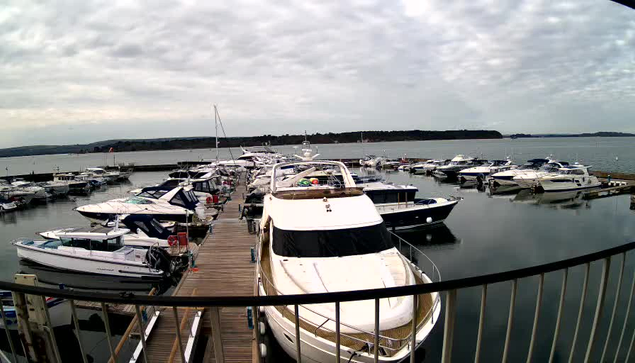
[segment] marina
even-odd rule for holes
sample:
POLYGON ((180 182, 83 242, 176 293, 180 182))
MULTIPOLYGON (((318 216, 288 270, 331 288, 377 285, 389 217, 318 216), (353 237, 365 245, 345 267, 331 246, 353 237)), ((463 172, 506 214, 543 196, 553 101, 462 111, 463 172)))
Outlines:
MULTIPOLYGON (((206 164, 181 163, 171 177, 182 175, 185 169, 191 175, 212 177, 211 188, 198 187, 192 201, 205 212, 194 222, 162 211, 161 223, 176 231, 187 231, 191 235, 183 251, 190 251, 189 266, 166 285, 146 281, 126 282, 95 277, 93 289, 87 282, 77 283, 62 272, 52 274, 37 267, 16 267, 14 271, 41 274, 46 286, 78 286, 77 294, 94 292, 100 280, 110 289, 134 293, 134 300, 155 292, 159 297, 192 302, 186 305, 166 305, 168 300, 139 303, 145 335, 139 334, 139 313, 134 304, 108 303, 104 307, 114 321, 121 321, 121 338, 95 345, 107 361, 109 343, 121 358, 157 362, 188 361, 283 362, 295 360, 294 325, 299 326, 301 333, 322 331, 318 335, 329 338, 335 351, 335 315, 329 317, 330 323, 311 320, 316 310, 302 307, 295 311, 300 323, 295 322, 293 305, 261 308, 256 304, 233 303, 231 299, 261 298, 275 292, 266 285, 273 282, 271 264, 261 263, 268 258, 261 244, 263 203, 273 175, 265 171, 277 162, 287 160, 292 156, 251 154, 238 171, 232 161, 217 167, 206 164), (288 337, 277 333, 271 322, 276 311, 287 320, 288 337), (214 174, 217 168, 227 168, 227 173, 214 174), (141 290, 131 289, 133 285, 144 286, 141 290)), ((589 227, 601 224, 602 240, 629 242, 630 195, 634 183, 628 174, 598 172, 598 181, 602 187, 558 192, 544 192, 532 186, 519 190, 499 190, 487 183, 487 176, 496 174, 491 167, 475 168, 480 174, 470 180, 442 177, 407 171, 425 157, 410 159, 400 158, 398 162, 378 160, 374 168, 358 168, 355 158, 342 158, 351 169, 351 181, 374 205, 373 210, 394 234, 390 239, 405 258, 436 279, 437 271, 444 276, 443 281, 432 279, 432 285, 474 276, 515 270, 603 250, 612 246, 589 242, 589 227), (550 219, 557 222, 548 232, 535 228, 550 219), (452 206, 442 215, 428 212, 447 204, 452 206), (482 253, 486 247, 495 252, 496 264, 482 253), (513 224, 508 228, 496 223, 522 219, 523 225, 513 224), (422 214, 412 221, 403 215, 420 209, 422 214), (391 223, 387 211, 403 213, 391 223), (568 249, 566 243, 577 240, 585 242, 568 249), (532 258, 517 253, 517 248, 534 254, 532 258), (499 237, 506 233, 514 238, 499 237)), ((160 191, 165 194, 201 179, 179 178, 173 185, 164 180, 167 172, 140 172, 130 175, 130 181, 96 188, 91 194, 57 199, 2 215, 2 223, 7 226, 20 222, 24 231, 38 232, 45 236, 86 233, 79 229, 57 229, 77 224, 68 222, 83 217, 72 210, 115 200, 134 200, 148 192, 160 191), (36 224, 37 230, 25 223, 38 215, 47 216, 59 209, 65 219, 36 224)), ((385 345, 392 339, 402 339, 405 344, 412 336, 408 327, 399 338, 380 332, 376 353, 372 320, 362 335, 355 334, 343 312, 340 344, 349 344, 341 353, 342 361, 380 361, 391 356, 390 350, 403 347, 406 359, 411 353, 408 345, 385 345), (361 339, 364 344, 353 344, 350 339, 361 339)), ((430 327, 421 339, 417 332, 417 362, 440 360, 447 352, 448 309, 454 310, 452 295, 438 293, 438 303, 424 305, 423 293, 417 300, 422 311, 436 311, 430 327)), ((283 185, 292 188, 295 198, 313 198, 312 194, 330 185, 337 190, 346 178, 345 173, 293 164, 295 169, 284 168, 283 185)), ((517 291, 514 326, 531 326, 521 312, 532 307, 530 290, 537 288, 533 284, 517 291)), ((452 318, 457 323, 473 320, 473 306, 480 298, 480 292, 467 289, 461 293, 461 301, 473 301, 455 310, 462 318, 452 318)), ((518 335, 505 339, 505 330, 482 330, 483 338, 494 342, 501 337, 511 345, 526 342, 526 338, 518 335)), ((103 313, 104 304, 82 300, 78 297, 76 307, 85 312, 103 313)), ((480 313, 484 318, 497 320, 495 310, 507 306, 498 298, 480 313)), ((551 295, 558 283, 552 278, 546 278, 539 288, 551 295)), ((164 248, 170 248, 172 242, 159 229, 142 238, 163 238, 164 248)), ((334 291, 373 288, 367 279, 334 291)), ((470 339, 476 327, 472 322, 453 339, 470 339)), ((335 358, 317 358, 303 336, 302 351, 318 361, 330 361, 335 358)), ((306 164, 324 162, 311 156, 305 144, 300 159, 306 164)), ((480 354, 491 357, 505 353, 489 346, 482 346, 480 354)), ((542 314, 556 314, 558 305, 544 302, 542 314)), ((460 361, 474 353, 471 349, 455 351, 454 359, 460 361)), ((490 297, 505 294, 505 289, 496 283, 489 290, 490 297)), ((109 212, 100 207, 104 213, 142 215, 118 207, 109 212)), ((334 288, 318 291, 307 285, 311 294, 330 296, 334 288)), ((324 270, 316 267, 321 284, 330 284, 324 270)), ((569 276, 572 280, 582 278, 582 270, 572 269, 569 276)), ((597 293, 594 282, 598 282, 591 274, 589 294, 597 293)), ((575 296, 581 286, 570 285, 567 294, 575 296)), ((562 329, 564 336, 574 333, 571 326, 562 329)), ((540 348, 535 353, 539 358, 550 350, 540 348)), ((524 352, 507 352, 510 358, 522 356, 524 352)), ((492 165, 514 168, 516 164, 502 163, 492 165)), ((314 213, 302 213, 310 224, 314 213)), ((113 227, 110 216, 101 221, 113 227)), ((10 253, 9 249, 3 256, 11 264, 10 253)), ((380 272, 381 281, 393 281, 380 272)), ((619 264, 613 264, 610 269, 614 275, 619 264)), ((123 244, 129 232, 121 231, 123 244)), ((326 209, 341 208, 331 202, 326 209)), ((367 308, 372 319, 373 303, 367 308)), ((389 308, 380 303, 381 312, 389 308)), ((594 314, 585 314, 584 322, 594 314)), ((623 268, 633 268, 628 261, 623 268)))

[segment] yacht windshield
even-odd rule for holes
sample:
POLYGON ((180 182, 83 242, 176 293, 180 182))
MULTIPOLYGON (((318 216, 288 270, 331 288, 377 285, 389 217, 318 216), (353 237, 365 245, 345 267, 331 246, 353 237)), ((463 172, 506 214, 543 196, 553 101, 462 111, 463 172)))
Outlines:
POLYGON ((383 222, 382 223, 377 225, 357 228, 319 231, 294 231, 284 230, 274 227, 273 232, 273 251, 278 255, 288 257, 307 257, 311 258, 322 257, 339 257, 377 253, 394 247, 391 241, 390 235, 383 222))

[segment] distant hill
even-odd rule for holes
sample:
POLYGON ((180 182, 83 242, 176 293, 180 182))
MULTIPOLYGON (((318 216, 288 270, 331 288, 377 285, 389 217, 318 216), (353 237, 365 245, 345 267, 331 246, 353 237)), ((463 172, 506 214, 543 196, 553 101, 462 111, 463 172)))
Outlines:
POLYGON ((630 133, 616 132, 598 132, 594 133, 568 134, 513 134, 508 136, 513 139, 522 138, 537 138, 574 137, 635 137, 635 134, 630 133))
MULTIPOLYGON (((9 157, 54 154, 81 153, 95 153, 108 152, 111 148, 116 152, 163 150, 182 149, 213 148, 216 140, 212 137, 183 137, 181 138, 140 139, 108 140, 87 144, 65 145, 38 145, 0 149, 0 157, 9 157)), ((410 131, 363 131, 364 142, 407 141, 440 140, 479 139, 500 139, 504 136, 499 132, 491 130, 458 130, 436 131, 408 130, 410 131)), ((219 147, 259 146, 265 144, 276 145, 290 145, 301 144, 306 135, 292 135, 286 134, 281 136, 267 135, 251 137, 241 137, 219 138, 219 147)), ((362 131, 353 132, 317 134, 308 135, 309 141, 314 144, 349 143, 360 142, 362 131)))

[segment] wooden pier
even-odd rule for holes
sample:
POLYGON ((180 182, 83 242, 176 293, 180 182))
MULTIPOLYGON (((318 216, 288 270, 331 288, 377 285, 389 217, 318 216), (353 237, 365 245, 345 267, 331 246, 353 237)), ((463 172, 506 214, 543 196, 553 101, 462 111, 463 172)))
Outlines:
MULTIPOLYGON (((233 194, 232 199, 225 204, 223 211, 213 225, 213 232, 208 234, 198 250, 198 257, 195 261, 196 267, 183 276, 173 295, 178 296, 247 296, 255 294, 256 264, 251 262, 251 249, 257 242, 256 235, 249 234, 246 221, 239 219, 239 206, 242 202, 246 187, 240 184, 233 194)), ((195 334, 208 336, 203 362, 215 362, 214 356, 223 356, 225 362, 248 362, 257 361, 255 332, 248 327, 247 309, 243 308, 223 308, 219 309, 204 309, 201 326, 195 334), (211 320, 220 317, 220 331, 212 331, 211 320)), ((164 308, 147 341, 147 357, 150 362, 182 362, 175 333, 177 324, 173 310, 164 308)), ((178 309, 182 339, 184 347, 190 335, 188 320, 193 320, 198 310, 178 309)))

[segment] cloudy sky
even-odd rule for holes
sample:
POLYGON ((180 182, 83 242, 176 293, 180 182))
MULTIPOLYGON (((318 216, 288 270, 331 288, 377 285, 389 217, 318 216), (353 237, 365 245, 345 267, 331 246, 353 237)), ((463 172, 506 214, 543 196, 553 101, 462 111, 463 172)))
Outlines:
POLYGON ((603 130, 635 132, 635 11, 605 0, 460 1, 432 0, 382 0, 328 1, 280 0, 267 3, 253 0, 225 1, 103 1, 81 0, 51 1, 3 0, 0 9, 0 147, 40 143, 78 143, 113 138, 213 135, 212 104, 217 103, 230 136, 381 129, 496 129, 502 132, 582 132, 603 130))

